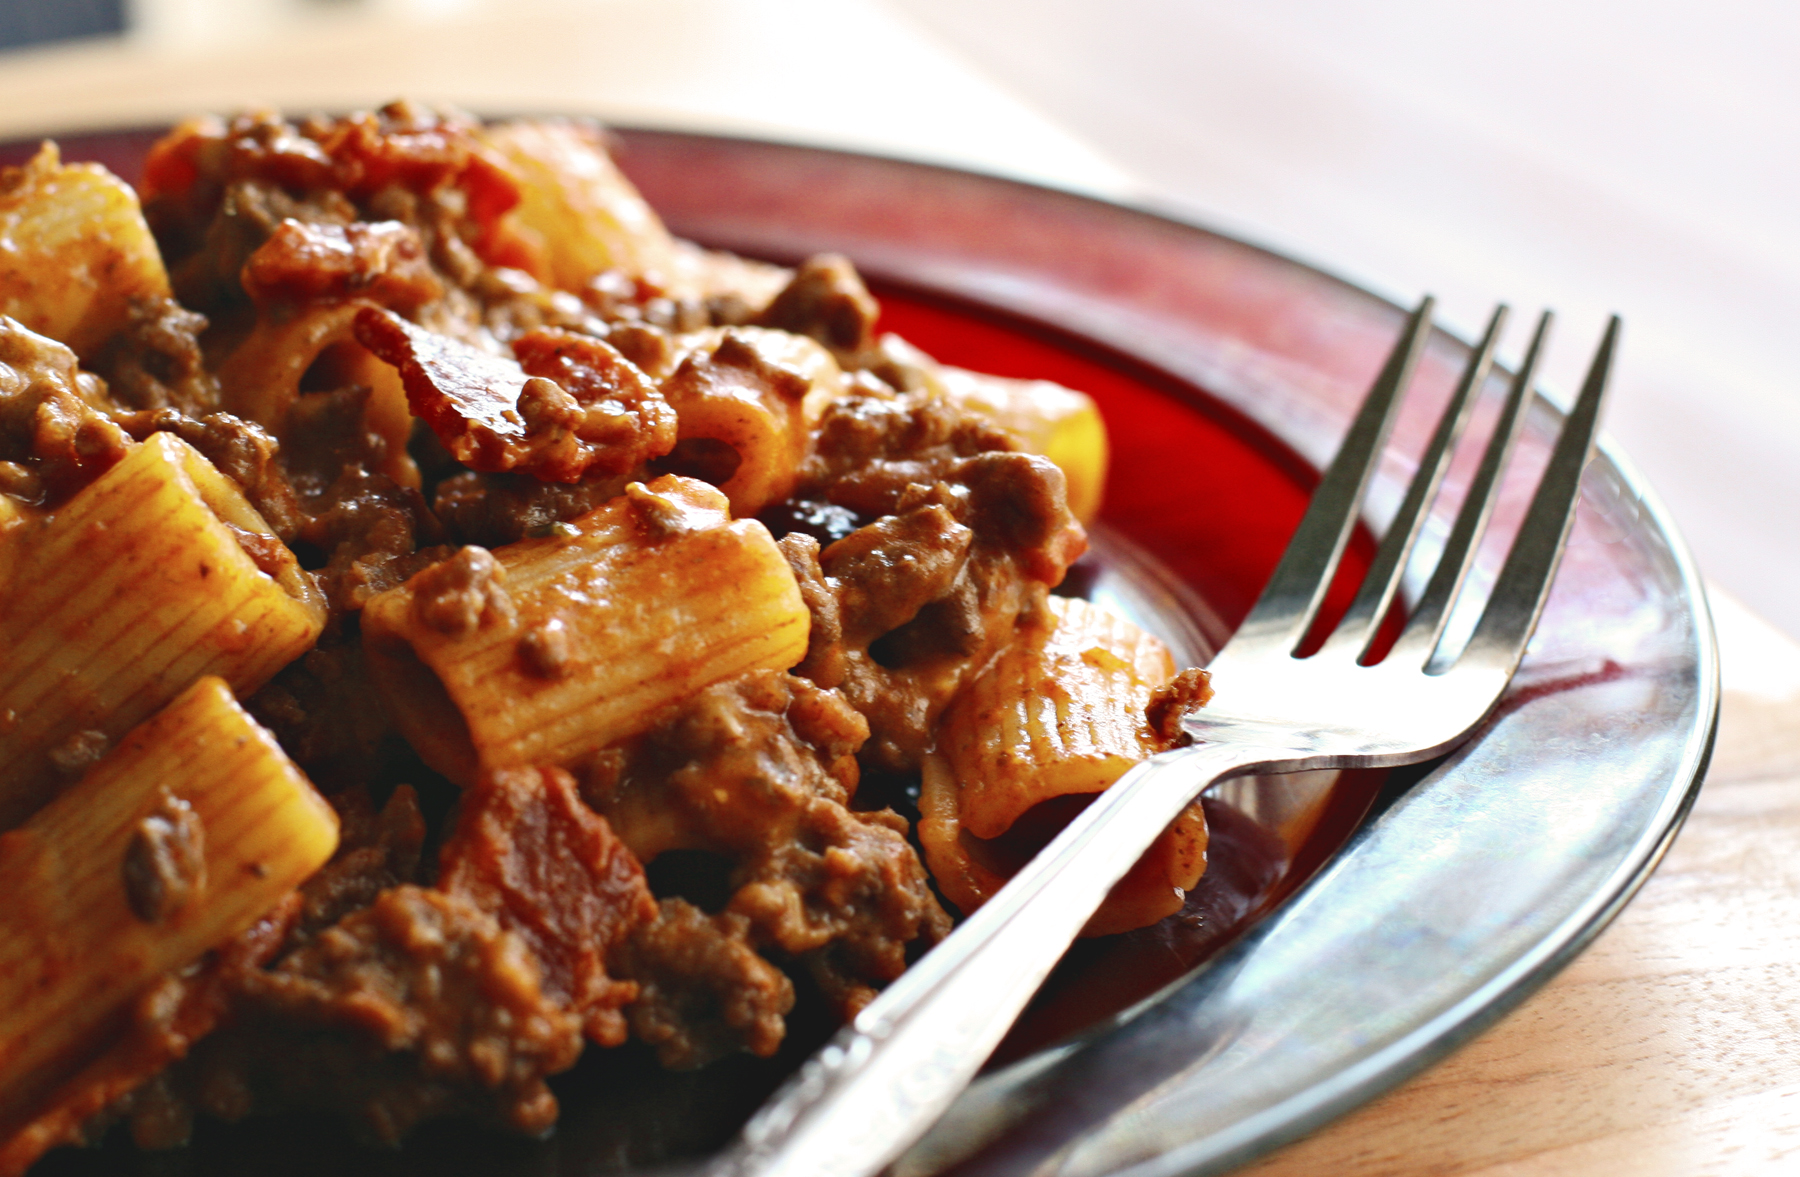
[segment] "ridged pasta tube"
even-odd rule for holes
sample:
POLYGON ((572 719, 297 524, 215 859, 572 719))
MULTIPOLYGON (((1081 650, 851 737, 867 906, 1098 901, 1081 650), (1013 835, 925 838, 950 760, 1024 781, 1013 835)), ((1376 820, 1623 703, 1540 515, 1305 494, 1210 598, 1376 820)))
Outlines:
MULTIPOLYGON (((1086 601, 1051 597, 1051 624, 1025 628, 989 669, 960 692, 945 713, 936 750, 925 762, 919 831, 928 864, 945 895, 966 912, 979 906, 1080 808, 1078 798, 1104 791, 1134 764, 1165 747, 1145 716, 1153 692, 1175 674, 1168 647, 1119 616, 1086 601)), ((1155 922, 1177 911, 1205 868, 1206 826, 1197 802, 1172 824, 1114 891, 1083 934, 1108 934, 1155 922)))
POLYGON ((666 227, 607 155, 600 130, 587 124, 546 120, 522 120, 484 128, 480 136, 512 165, 520 181, 521 202, 512 214, 541 252, 532 260, 538 279, 566 290, 579 290, 603 271, 620 270, 634 277, 649 275, 667 279, 674 268, 674 244, 666 227))
POLYGON ((706 454, 696 446, 725 447, 727 467, 710 472, 737 516, 751 516, 792 493, 817 422, 826 405, 843 394, 846 382, 837 363, 824 347, 804 336, 756 327, 734 327, 718 333, 706 332, 687 337, 683 343, 705 341, 687 351, 661 389, 679 419, 676 457, 706 461, 706 454))
POLYGON ((166 972, 183 968, 245 929, 327 861, 337 846, 338 816, 268 734, 239 707, 224 680, 208 676, 130 733, 83 780, 16 829, 0 838, 0 1033, 0 1143, 4 1141, 68 1080, 107 1048, 128 1003, 166 972))
POLYGON ((131 186, 96 163, 62 165, 56 145, 47 142, 33 159, 0 183, 0 237, 7 245, 0 253, 0 313, 16 319, 33 331, 63 342, 84 359, 129 322, 131 301, 168 295, 171 287, 160 255, 131 186))
POLYGON ((228 355, 218 370, 226 409, 281 436, 286 430, 293 410, 303 395, 302 382, 314 368, 325 369, 317 376, 331 387, 361 384, 371 389, 363 417, 363 428, 388 442, 378 471, 404 486, 420 486, 419 470, 405 448, 413 422, 398 372, 376 359, 354 339, 355 316, 370 303, 361 300, 309 304, 293 313, 262 316, 248 336, 228 355))
POLYGON ((27 531, 27 523, 36 517, 37 512, 25 507, 9 496, 0 493, 0 599, 3 599, 17 566, 16 552, 21 538, 27 531))
POLYGON ((318 588, 239 490, 190 445, 168 433, 155 434, 54 513, 26 526, 10 546, 11 590, 0 620, 0 830, 19 824, 107 746, 204 675, 218 674, 239 694, 253 691, 317 641, 327 612, 318 588))
POLYGON ((731 520, 723 494, 699 481, 670 475, 621 495, 543 538, 528 539, 491 552, 472 547, 370 601, 363 613, 363 641, 378 683, 386 691, 399 728, 431 766, 462 784, 481 772, 530 765, 569 765, 648 726, 657 709, 721 680, 755 669, 787 669, 805 654, 810 619, 789 566, 763 524, 752 520, 731 520))

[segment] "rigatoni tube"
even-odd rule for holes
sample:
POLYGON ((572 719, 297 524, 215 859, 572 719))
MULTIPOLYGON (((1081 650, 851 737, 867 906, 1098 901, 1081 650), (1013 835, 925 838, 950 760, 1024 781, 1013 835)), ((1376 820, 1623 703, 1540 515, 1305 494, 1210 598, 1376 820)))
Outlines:
POLYGON ((130 324, 132 302, 168 296, 170 289, 163 263, 132 187, 99 165, 90 163, 62 164, 56 145, 46 142, 31 161, 11 174, 0 195, 0 314, 12 316, 31 330, 62 342, 88 360, 107 339, 130 324))
MULTIPOLYGON (((1145 716, 1153 692, 1173 677, 1175 668, 1167 646, 1125 619, 1086 601, 1051 597, 1050 623, 1023 629, 991 667, 961 691, 946 711, 935 752, 925 761, 919 832, 928 863, 944 894, 966 912, 978 906, 1080 809, 1080 798, 1104 791, 1137 762, 1167 746, 1145 716)), ((1083 933, 1091 936, 1154 923, 1178 910, 1205 868, 1206 825, 1198 802, 1174 822, 1116 888, 1083 933)))
POLYGON ((337 845, 338 817, 268 734, 238 706, 224 680, 205 677, 127 736, 76 785, 15 830, 0 838, 0 1006, 0 1143, 67 1079, 104 1049, 124 1006, 149 984, 241 932, 326 861, 337 845))
POLYGON ((673 267, 674 242, 660 220, 607 154, 603 134, 590 125, 544 120, 523 120, 486 127, 480 136, 509 163, 520 181, 520 205, 513 211, 514 229, 534 247, 527 264, 539 281, 568 290, 580 290, 604 271, 619 270, 632 277, 653 276, 667 281, 673 267))
POLYGON ((754 327, 733 327, 720 332, 702 332, 682 338, 685 353, 662 386, 662 393, 679 417, 676 458, 696 462, 720 488, 736 516, 752 516, 791 493, 824 407, 843 395, 847 383, 837 363, 825 348, 806 336, 754 327))
POLYGON ((786 669, 804 656, 810 621, 792 573, 766 528, 754 520, 731 520, 724 495, 704 483, 671 475, 640 485, 548 535, 488 551, 472 547, 370 601, 363 614, 363 640, 375 678, 386 691, 398 727, 430 765, 457 782, 468 782, 479 772, 539 764, 570 766, 599 749, 645 729, 656 709, 720 680, 754 669, 786 669))
POLYGON ((237 488, 186 442, 159 432, 50 516, 28 522, 8 541, 11 593, 0 618, 0 830, 19 824, 110 744, 203 675, 218 674, 239 694, 252 691, 312 645, 324 625, 325 604, 316 586, 237 488))

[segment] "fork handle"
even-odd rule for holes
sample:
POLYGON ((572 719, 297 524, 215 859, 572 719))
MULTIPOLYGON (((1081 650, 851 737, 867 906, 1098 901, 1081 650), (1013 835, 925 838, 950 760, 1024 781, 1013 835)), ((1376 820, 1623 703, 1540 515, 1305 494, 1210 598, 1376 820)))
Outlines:
POLYGON ((979 1069, 1108 892, 1182 809, 1215 781, 1280 762, 1288 752, 1234 744, 1201 744, 1153 757, 1132 769, 1085 810, 996 895, 865 1009, 813 1058, 747 1123, 738 1141, 703 1170, 711 1177, 861 1177, 878 1172, 927 1131, 979 1069))

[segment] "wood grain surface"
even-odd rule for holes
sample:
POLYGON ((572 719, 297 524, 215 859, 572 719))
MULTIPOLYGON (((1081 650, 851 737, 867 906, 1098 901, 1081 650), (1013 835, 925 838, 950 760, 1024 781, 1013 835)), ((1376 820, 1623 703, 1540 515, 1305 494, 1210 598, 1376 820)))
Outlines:
POLYGON ((1550 1177, 1792 1174, 1800 1167, 1800 834, 1800 649, 1724 595, 1715 593, 1726 685, 1720 735, 1706 785, 1681 835, 1658 870, 1613 925, 1566 970, 1496 1026, 1400 1089, 1243 1171, 1246 1177, 1428 1177, 1550 1177))

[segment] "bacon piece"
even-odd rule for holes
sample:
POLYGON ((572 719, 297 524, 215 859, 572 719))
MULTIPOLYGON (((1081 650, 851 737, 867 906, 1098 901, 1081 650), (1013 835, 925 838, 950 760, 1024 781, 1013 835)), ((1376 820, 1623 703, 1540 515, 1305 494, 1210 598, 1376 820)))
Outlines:
POLYGON ((677 415, 645 373, 607 342, 573 332, 547 328, 529 332, 513 342, 514 350, 526 374, 553 380, 583 406, 584 418, 577 435, 600 448, 587 472, 620 474, 672 451, 677 439, 677 415))
POLYGON ((455 459, 482 472, 527 471, 546 481, 574 483, 589 472, 613 474, 668 451, 674 440, 674 415, 647 377, 607 343, 544 330, 522 337, 523 357, 538 372, 553 372, 570 382, 570 389, 550 377, 416 326, 391 313, 370 306, 359 312, 354 324, 357 341, 400 371, 413 414, 425 420, 455 459))
POLYGON ((401 311, 412 311, 443 296, 443 287, 426 260, 424 243, 416 229, 396 221, 356 222, 349 225, 306 223, 289 217, 281 222, 270 237, 248 259, 241 274, 245 290, 258 305, 363 297, 401 311))
POLYGON ((609 823, 583 803, 569 774, 557 768, 528 768, 490 774, 464 795, 455 830, 442 849, 439 889, 465 899, 494 916, 502 926, 522 937, 540 963, 544 995, 567 1005, 591 1040, 606 1046, 621 1044, 628 1032, 620 1007, 638 997, 638 984, 607 977, 605 954, 637 925, 655 918, 656 908, 637 859, 613 833, 609 823))

